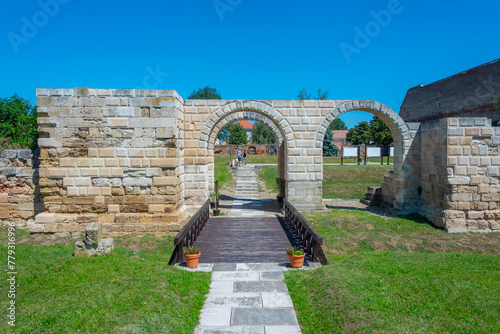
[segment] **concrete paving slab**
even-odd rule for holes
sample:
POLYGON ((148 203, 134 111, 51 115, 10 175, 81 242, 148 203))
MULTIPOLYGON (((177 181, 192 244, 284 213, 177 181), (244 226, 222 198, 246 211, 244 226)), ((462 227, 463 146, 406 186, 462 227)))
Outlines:
POLYGON ((217 271, 212 273, 212 280, 215 281, 227 280, 230 281, 259 281, 259 273, 255 271, 229 271, 225 272, 221 271, 217 271))
POLYGON ((198 334, 265 334, 265 326, 242 326, 220 327, 198 326, 193 333, 198 334))
POLYGON ((231 325, 242 326, 240 325, 255 326, 263 325, 266 326, 298 326, 294 309, 292 308, 233 308, 231 319, 231 325))
POLYGON ((283 272, 279 271, 262 271, 264 272, 259 272, 260 274, 260 281, 283 281, 284 279, 284 277, 283 272))
POLYGON ((208 293, 233 293, 233 291, 234 281, 212 281, 210 287, 210 292, 208 293))
POLYGON ((225 307, 217 306, 215 307, 203 307, 201 311, 200 319, 200 323, 206 326, 229 326, 231 321, 232 307, 225 307))
POLYGON ((263 282, 239 281, 235 281, 233 290, 235 293, 242 292, 269 292, 284 293, 288 293, 286 285, 284 282, 271 281, 267 282, 263 282))
POLYGON ((213 267, 213 271, 235 271, 236 269, 236 263, 215 263, 213 267))
POLYGON ((291 299, 288 293, 262 293, 262 295, 263 307, 268 308, 290 307, 293 308, 293 304, 291 299))
MULTIPOLYGON (((212 306, 235 307, 262 307, 262 297, 260 293, 246 293, 220 294, 210 293, 206 299, 205 303, 208 307, 212 306)), ((270 300, 278 300, 278 298, 267 298, 270 300)))
POLYGON ((301 334, 301 332, 300 327, 296 326, 265 326, 265 333, 268 334, 301 334))
POLYGON ((273 271, 282 271, 282 267, 280 264, 272 263, 237 263, 236 268, 237 271, 264 271, 268 272, 273 271))
POLYGON ((180 264, 175 264, 175 268, 176 266, 179 270, 180 269, 192 272, 211 272, 213 268, 214 264, 212 263, 202 263, 198 264, 198 267, 194 268, 189 268, 187 267, 185 262, 184 262, 180 264))

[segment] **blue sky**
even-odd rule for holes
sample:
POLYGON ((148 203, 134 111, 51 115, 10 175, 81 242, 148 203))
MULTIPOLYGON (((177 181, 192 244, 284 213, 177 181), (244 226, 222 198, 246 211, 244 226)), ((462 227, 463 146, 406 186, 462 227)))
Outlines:
MULTIPOLYGON (((498 14, 500 10, 500 3, 496 1, 476 1, 380 0, 368 1, 224 0, 140 1, 50 0, 3 2, 0 14, 0 57, 1 63, 0 97, 16 93, 35 102, 35 88, 70 88, 74 87, 175 89, 185 98, 196 88, 208 85, 217 88, 224 99, 295 99, 302 86, 314 94, 318 88, 328 91, 330 99, 372 99, 386 104, 398 112, 407 90, 416 85, 429 83, 500 57, 498 14)), ((372 117, 353 112, 342 117, 349 126, 372 117)))

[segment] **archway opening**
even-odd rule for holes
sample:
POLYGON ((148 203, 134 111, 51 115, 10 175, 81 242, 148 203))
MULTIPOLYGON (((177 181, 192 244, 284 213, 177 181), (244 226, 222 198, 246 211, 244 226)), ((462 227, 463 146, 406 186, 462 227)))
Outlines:
MULTIPOLYGON (((278 196, 285 197, 286 171, 285 161, 286 153, 286 144, 284 138, 284 132, 275 120, 257 111, 247 110, 230 113, 218 119, 215 123, 209 136, 208 147, 208 161, 213 161, 208 167, 209 191, 214 191, 215 181, 223 179, 225 183, 220 189, 225 196, 236 198, 235 178, 227 179, 228 174, 235 172, 234 168, 239 165, 236 160, 238 151, 247 155, 246 160, 247 166, 254 166, 261 174, 259 184, 260 191, 258 195, 260 199, 274 199, 278 196), (230 128, 244 127, 247 132, 247 141, 233 142, 230 138, 232 132, 230 128), (224 130, 226 139, 221 141, 221 134, 224 130)), ((243 137, 239 135, 234 137, 243 137)))
POLYGON ((364 199, 368 187, 379 187, 384 180, 384 176, 388 176, 393 169, 394 154, 393 138, 388 126, 379 118, 372 113, 364 111, 352 110, 337 117, 330 123, 324 136, 322 149, 323 161, 323 199, 364 199))
POLYGON ((317 138, 320 142, 317 146, 322 148, 323 155, 334 155, 332 156, 323 156, 323 198, 343 198, 360 199, 364 198, 368 187, 383 187, 377 192, 382 195, 378 199, 400 209, 407 200, 407 191, 410 186, 409 179, 409 170, 403 166, 409 149, 408 144, 410 137, 408 127, 394 111, 385 105, 372 101, 361 100, 343 103, 329 113, 320 127, 317 138), (335 130, 340 124, 346 126, 341 130, 335 130), (389 155, 391 162, 387 165, 389 155), (333 145, 335 149, 328 151, 333 145))

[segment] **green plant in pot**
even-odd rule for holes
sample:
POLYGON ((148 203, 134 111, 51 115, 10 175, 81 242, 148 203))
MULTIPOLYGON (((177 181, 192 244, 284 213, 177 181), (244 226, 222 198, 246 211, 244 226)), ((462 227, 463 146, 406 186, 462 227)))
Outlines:
POLYGON ((186 261, 186 266, 189 268, 195 268, 198 266, 199 258, 201 255, 201 250, 193 246, 183 247, 184 256, 186 261))
POLYGON ((219 207, 219 202, 221 195, 220 193, 212 192, 210 195, 210 197, 215 204, 215 209, 214 207, 213 212, 214 216, 219 216, 220 212, 219 207))
POLYGON ((286 251, 288 255, 290 262, 290 264, 292 268, 300 268, 302 267, 304 262, 305 254, 302 250, 297 249, 294 247, 289 247, 291 248, 286 248, 286 251))

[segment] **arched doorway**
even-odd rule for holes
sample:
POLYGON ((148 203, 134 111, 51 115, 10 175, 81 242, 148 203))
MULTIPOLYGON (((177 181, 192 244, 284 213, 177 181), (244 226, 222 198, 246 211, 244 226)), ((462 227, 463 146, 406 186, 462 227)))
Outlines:
POLYGON ((392 198, 392 205, 397 209, 407 210, 411 211, 410 199, 417 196, 418 179, 418 175, 412 176, 411 166, 407 161, 411 143, 411 133, 408 126, 398 114, 389 107, 379 102, 366 100, 355 100, 342 103, 328 113, 318 128, 316 135, 316 147, 321 148, 323 144, 323 139, 328 127, 333 120, 339 116, 350 111, 360 110, 373 114, 383 121, 390 129, 394 142, 394 169, 391 182, 394 188, 392 194, 387 194, 388 198, 392 198))
POLYGON ((213 113, 211 117, 207 120, 201 130, 199 143, 199 147, 206 148, 208 165, 207 182, 206 192, 213 192, 214 180, 214 164, 213 162, 215 141, 220 131, 225 127, 239 120, 250 120, 260 122, 269 128, 274 134, 277 140, 278 152, 278 178, 280 183, 284 185, 279 194, 280 196, 287 197, 287 158, 287 149, 288 151, 287 139, 291 139, 292 130, 285 118, 275 109, 269 105, 262 102, 250 101, 244 101, 229 104, 213 113))

